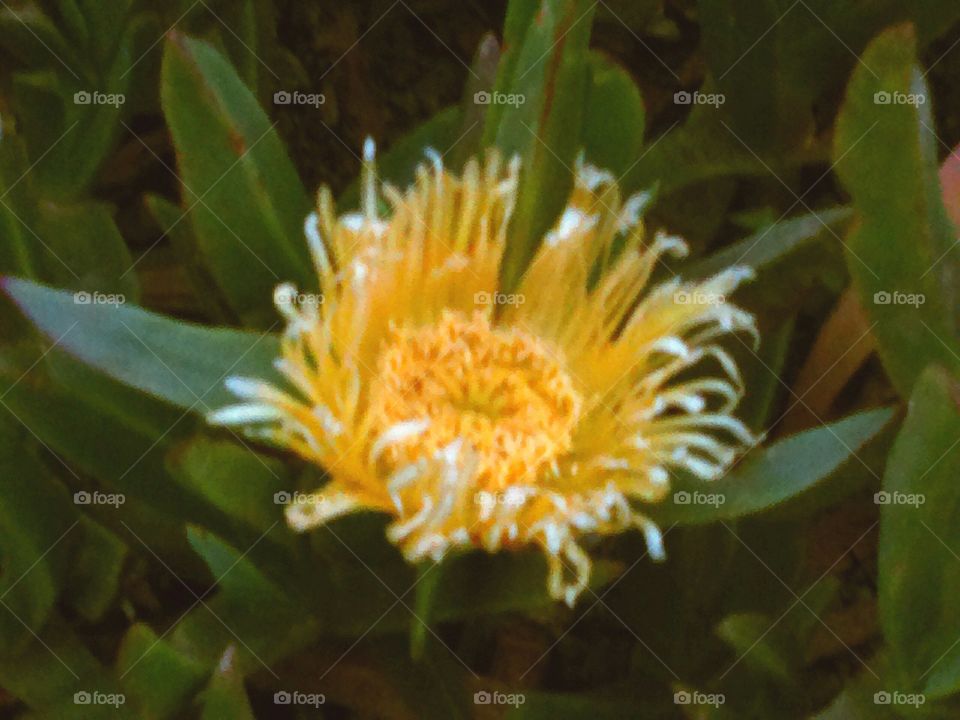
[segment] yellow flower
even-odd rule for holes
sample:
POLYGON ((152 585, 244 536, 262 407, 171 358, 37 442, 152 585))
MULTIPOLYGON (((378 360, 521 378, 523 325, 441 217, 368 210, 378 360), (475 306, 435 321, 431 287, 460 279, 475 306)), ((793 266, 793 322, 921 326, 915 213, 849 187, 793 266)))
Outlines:
POLYGON ((471 159, 459 177, 446 171, 436 153, 418 170, 415 185, 404 191, 377 182, 371 141, 365 149, 361 211, 337 217, 329 189, 320 191, 317 210, 306 221, 306 234, 324 295, 311 298, 284 284, 276 289, 275 303, 288 322, 277 366, 291 386, 283 389, 252 378, 229 377, 227 387, 243 401, 211 413, 211 424, 244 426, 249 434, 285 447, 326 470, 330 481, 321 491, 288 505, 285 518, 293 529, 304 532, 349 511, 374 510, 393 516, 387 533, 409 561, 439 560, 452 549, 540 547, 548 559, 550 595, 571 605, 588 584, 591 562, 579 541, 586 535, 607 535, 639 527, 653 558, 663 557, 661 532, 635 505, 661 501, 669 491, 671 470, 681 469, 707 481, 720 477, 752 435, 731 413, 744 392, 735 362, 715 341, 726 332, 756 333, 753 317, 724 299, 751 273, 745 268, 731 268, 701 283, 664 282, 643 293, 663 253, 685 254, 683 241, 661 234, 647 240, 638 219, 648 198, 641 194, 624 201, 612 176, 580 161, 567 207, 545 238, 518 288, 505 293, 499 282, 520 165, 504 162, 492 151, 483 162, 471 159), (391 209, 385 217, 377 212, 381 196, 391 209))

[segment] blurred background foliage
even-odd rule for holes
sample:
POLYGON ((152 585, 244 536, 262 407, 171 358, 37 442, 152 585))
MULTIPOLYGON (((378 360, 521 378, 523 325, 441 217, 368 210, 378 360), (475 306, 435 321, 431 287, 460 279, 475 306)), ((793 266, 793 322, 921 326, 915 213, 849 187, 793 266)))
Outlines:
POLYGON ((0 333, 0 716, 15 718, 718 718, 954 718, 960 710, 960 570, 958 252, 960 165, 950 151, 960 140, 960 4, 946 0, 598 0, 516 0, 500 2, 261 0, 7 0, 0 12, 0 273, 4 274, 0 333), (694 258, 671 269, 691 279, 737 262, 755 267, 758 278, 737 297, 758 315, 764 340, 758 352, 732 341, 750 390, 740 413, 766 440, 719 483, 723 506, 668 503, 651 510, 665 529, 669 562, 653 566, 631 534, 598 544, 594 586, 572 612, 547 601, 542 561, 535 555, 467 555, 434 568, 410 568, 384 539, 382 517, 350 517, 304 538, 286 532, 275 494, 316 485, 318 470, 204 425, 200 413, 223 403, 226 374, 268 372, 279 323, 269 301, 279 280, 313 286, 301 230, 315 188, 329 183, 347 208, 355 203, 359 147, 367 135, 378 139, 383 177, 404 185, 430 146, 455 168, 486 146, 521 155, 525 165, 504 280, 512 285, 562 205, 578 153, 616 173, 627 191, 650 191, 649 225, 686 236, 694 258), (475 691, 524 694, 517 707, 476 704, 475 691), (321 707, 277 704, 275 692, 324 695, 321 707), (524 96, 522 105, 477 104, 477 92, 524 96), (282 92, 323 97, 312 105, 284 104, 282 92), (926 498, 922 505, 883 503, 895 493, 926 498), (124 500, 85 505, 79 492, 124 500), (93 695, 125 699, 122 705, 83 703, 93 695), (925 298, 921 305, 889 301, 896 294, 925 298))

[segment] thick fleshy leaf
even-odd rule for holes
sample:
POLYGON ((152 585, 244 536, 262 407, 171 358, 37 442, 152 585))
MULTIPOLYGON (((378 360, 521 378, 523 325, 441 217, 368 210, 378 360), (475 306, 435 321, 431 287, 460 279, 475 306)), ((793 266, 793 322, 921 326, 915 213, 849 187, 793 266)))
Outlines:
POLYGON ((78 196, 93 182, 103 162, 114 146, 121 129, 124 117, 131 111, 127 101, 133 77, 127 70, 136 60, 135 47, 144 28, 144 18, 134 17, 111 33, 113 41, 105 45, 96 42, 97 49, 91 53, 71 38, 51 43, 45 32, 25 27, 16 28, 13 34, 22 33, 43 48, 44 57, 37 64, 44 69, 38 72, 34 64, 29 71, 15 75, 13 94, 17 101, 18 126, 36 163, 33 174, 37 183, 49 197, 64 198, 78 196), (63 43, 70 48, 65 52, 57 48, 63 43))
MULTIPOLYGON (((540 0, 522 0, 508 3, 507 12, 504 23, 502 48, 494 88, 496 92, 507 93, 511 87, 523 52, 526 35, 533 22, 541 4, 540 0)), ((504 103, 496 103, 489 106, 485 115, 483 145, 488 146, 496 144, 504 114, 511 108, 504 103)))
POLYGON ((71 545, 63 540, 74 531, 80 536, 65 488, 50 477, 42 464, 24 444, 27 435, 19 430, 19 421, 5 408, 0 406, 0 560, 4 569, 0 582, 0 638, 6 648, 19 648, 31 641, 30 633, 40 629, 51 612, 64 580, 66 552, 71 545))
POLYGON ((57 29, 54 23, 34 4, 27 4, 22 7, 14 9, 7 5, 0 13, 0 45, 26 66, 37 67, 54 66, 61 67, 58 63, 58 58, 71 67, 78 67, 78 58, 70 44, 57 29))
POLYGON ((597 166, 610 170, 618 179, 626 172, 639 156, 643 141, 645 121, 645 108, 640 90, 628 72, 609 58, 597 52, 592 52, 589 57, 591 75, 587 93, 581 143, 587 160, 597 166))
POLYGON ((158 195, 148 194, 144 199, 146 207, 163 234, 168 239, 184 270, 198 305, 203 309, 209 319, 217 324, 236 324, 236 316, 231 313, 210 272, 203 262, 192 226, 185 218, 183 210, 178 206, 158 195))
POLYGON ((839 238, 853 214, 846 208, 836 208, 800 216, 772 224, 740 241, 681 270, 685 278, 704 279, 732 266, 745 266, 753 269, 757 277, 737 290, 737 300, 750 310, 767 314, 776 321, 805 308, 797 302, 814 303, 819 295, 838 292, 849 282, 839 238))
MULTIPOLYGON (((757 176, 770 179, 773 173, 779 175, 801 166, 826 161, 829 152, 820 144, 803 144, 772 154, 760 152, 745 144, 725 126, 714 107, 714 105, 696 105, 684 122, 668 128, 666 134, 648 139, 646 147, 623 180, 623 187, 630 192, 645 189, 657 184, 663 198, 671 193, 708 180, 737 176, 757 176)), ((712 92, 705 88, 704 92, 708 95, 712 92)))
POLYGON ((850 82, 836 131, 837 171, 853 197, 858 220, 847 240, 848 264, 863 305, 872 321, 881 357, 895 387, 906 398, 920 372, 930 363, 939 363, 948 368, 960 369, 960 334, 958 330, 960 263, 960 247, 956 247, 956 232, 945 211, 941 197, 937 164, 938 143, 931 111, 932 97, 916 60, 916 39, 911 26, 900 26, 887 31, 871 43, 850 82))
MULTIPOLYGON (((237 644, 231 663, 238 673, 244 676, 252 672, 265 671, 275 674, 273 665, 291 653, 302 649, 317 637, 319 624, 297 604, 299 587, 293 593, 283 589, 254 565, 251 559, 253 547, 242 553, 219 538, 199 528, 191 527, 187 531, 191 545, 208 567, 217 589, 204 600, 209 608, 197 607, 180 620, 170 636, 171 644, 185 655, 211 665, 219 661, 228 647, 237 644)), ((288 584, 295 584, 296 577, 286 577, 288 584)), ((281 574, 281 568, 273 567, 275 574, 281 574)))
POLYGON ((519 36, 521 16, 534 19, 523 26, 522 40, 517 52, 507 51, 492 101, 498 108, 488 115, 486 138, 495 137, 495 143, 506 156, 520 155, 524 162, 516 206, 510 228, 510 240, 504 262, 503 274, 506 287, 515 285, 533 254, 539 241, 561 210, 572 180, 572 172, 581 136, 589 76, 587 62, 592 15, 596 6, 583 0, 543 0, 534 14, 531 3, 521 3, 507 20, 508 31, 519 36))
POLYGON ((72 558, 69 575, 66 582, 67 590, 65 599, 78 614, 89 622, 99 621, 111 607, 119 590, 123 566, 128 554, 128 547, 118 536, 86 516, 78 529, 78 536, 82 536, 82 542, 75 542, 76 552, 72 558))
POLYGON ((761 322, 760 331, 763 341, 755 354, 749 346, 738 345, 732 348, 746 384, 750 389, 737 408, 736 415, 755 432, 762 432, 773 422, 777 420, 773 415, 777 400, 784 392, 781 374, 785 366, 796 330, 795 317, 779 318, 773 322, 761 322))
POLYGON ((230 646, 225 652, 207 687, 200 695, 202 710, 201 720, 219 720, 226 718, 233 720, 256 720, 243 684, 243 679, 234 666, 233 659, 236 652, 235 646, 230 646))
MULTIPOLYGON (((2 402, 25 428, 24 432, 62 460, 51 467, 66 470, 64 477, 77 489, 93 490, 86 478, 97 480, 104 492, 125 494, 121 513, 111 511, 97 515, 105 530, 111 530, 125 542, 133 541, 131 530, 164 555, 170 564, 184 571, 196 570, 198 564, 181 533, 185 514, 198 522, 214 522, 217 516, 194 495, 184 491, 162 466, 167 443, 179 438, 186 423, 176 421, 183 413, 109 379, 55 351, 48 352, 41 363, 36 362, 44 350, 29 345, 22 353, 9 349, 0 355, 0 381, 6 389, 2 402)), ((90 538, 84 526, 83 542, 73 541, 75 552, 71 573, 70 598, 76 609, 84 615, 95 614, 114 590, 120 552, 113 541, 101 536, 100 528, 91 528, 90 538)))
POLYGON ((271 301, 274 286, 281 282, 292 282, 305 289, 316 285, 303 235, 303 223, 311 204, 271 122, 230 64, 209 44, 174 33, 168 36, 164 55, 162 93, 164 111, 175 142, 184 192, 183 203, 189 213, 205 260, 233 309, 248 323, 267 328, 273 320, 271 301))
MULTIPOLYGON (((834 91, 857 63, 857 57, 875 33, 897 22, 912 20, 920 23, 925 41, 946 31, 958 16, 958 7, 947 2, 903 3, 898 0, 878 0, 868 3, 840 3, 829 0, 807 0, 799 4, 789 0, 702 0, 698 2, 706 58, 719 89, 728 99, 723 108, 732 131, 758 152, 789 147, 803 142, 814 130, 814 103, 826 93, 834 91)), ((874 70, 869 60, 862 61, 860 69, 874 70)))
MULTIPOLYGON (((848 208, 833 208, 788 219, 767 226, 722 250, 696 263, 685 272, 684 276, 693 279, 706 278, 732 265, 740 265, 752 268, 758 275, 757 283, 765 282, 773 271, 782 270, 786 264, 791 271, 796 271, 798 263, 797 253, 812 248, 811 253, 820 254, 827 252, 827 246, 836 242, 836 237, 847 225, 853 214, 848 208)), ((779 273, 776 282, 782 279, 779 273)))
MULTIPOLYGON (((532 550, 527 552, 509 552, 492 555, 480 551, 445 560, 438 570, 444 575, 433 590, 430 616, 440 621, 480 615, 521 610, 528 610, 548 606, 554 602, 547 593, 546 564, 541 553, 532 550)), ((608 561, 595 561, 590 581, 591 588, 596 592, 617 575, 620 569, 616 564, 608 561)))
POLYGON ((43 251, 28 233, 33 216, 25 217, 24 206, 33 206, 32 198, 27 197, 27 183, 22 181, 29 166, 25 148, 21 139, 17 137, 4 138, 0 146, 0 187, 2 187, 4 199, 0 206, 0 235, 5 239, 0 245, 0 273, 31 277, 35 277, 38 253, 43 251))
POLYGON ((122 302, 138 302, 139 289, 130 254, 107 206, 97 203, 80 203, 72 204, 47 202, 41 206, 35 230, 43 242, 44 248, 40 255, 39 276, 46 282, 62 288, 102 295, 117 296, 122 302))
POLYGON ((177 651, 168 638, 159 636, 146 624, 134 624, 124 638, 118 653, 117 672, 128 702, 135 709, 140 717, 160 719, 182 717, 182 709, 201 686, 207 671, 203 664, 177 651))
POLYGON ((647 512, 664 523, 696 524, 732 519, 764 511, 801 494, 826 479, 846 462, 858 462, 856 454, 888 424, 894 414, 892 409, 880 409, 859 413, 833 423, 788 437, 768 447, 756 450, 720 480, 707 484, 679 478, 672 495, 661 505, 651 506, 647 512))
POLYGON ((174 320, 123 304, 112 304, 90 296, 76 295, 20 279, 5 278, 0 286, 34 324, 61 349, 110 377, 180 407, 201 413, 235 401, 223 386, 224 378, 233 374, 275 378, 272 363, 278 352, 277 339, 268 333, 247 332, 221 328, 213 329, 174 320))
POLYGON ((193 440, 176 450, 168 460, 172 472, 180 478, 182 483, 194 490, 213 505, 237 521, 249 526, 260 534, 282 519, 282 505, 277 502, 277 495, 291 486, 290 473, 283 463, 256 453, 252 448, 228 441, 215 441, 201 437, 193 440))
POLYGON ((23 652, 16 654, 6 652, 0 653, 0 686, 24 702, 36 715, 27 716, 32 720, 111 720, 141 720, 143 716, 136 714, 128 704, 116 681, 76 636, 70 626, 61 617, 54 617, 46 627, 38 630, 37 637, 23 652), (98 693, 98 703, 92 702, 93 693, 98 693))
POLYGON ((874 499, 880 504, 879 579, 881 625, 891 650, 891 659, 901 690, 919 691, 938 697, 956 692, 960 686, 960 609, 960 528, 955 520, 960 509, 960 490, 955 479, 960 455, 960 385, 942 369, 932 368, 920 376, 910 401, 908 414, 890 456, 881 491, 874 499))

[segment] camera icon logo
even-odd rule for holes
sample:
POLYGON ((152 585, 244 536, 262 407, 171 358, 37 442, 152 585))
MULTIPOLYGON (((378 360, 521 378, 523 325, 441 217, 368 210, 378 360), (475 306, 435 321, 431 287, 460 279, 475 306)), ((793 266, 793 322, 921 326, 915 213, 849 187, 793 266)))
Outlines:
POLYGON ((479 691, 474 694, 474 703, 478 705, 487 705, 491 704, 492 700, 492 695, 487 691, 479 691))
POLYGON ((85 291, 79 291, 74 294, 74 303, 81 305, 86 305, 91 303, 92 297, 90 293, 85 291))
POLYGON ((879 91, 874 94, 874 103, 880 105, 887 105, 891 104, 892 100, 892 96, 890 92, 886 91, 879 91))
POLYGON ((74 494, 73 498, 76 505, 87 505, 91 504, 92 500, 92 494, 86 491, 79 491, 74 494))
POLYGON ((492 97, 490 93, 486 91, 480 91, 474 93, 474 103, 480 105, 488 105, 491 103, 492 97))
POLYGON ((888 705, 892 703, 892 697, 891 693, 884 691, 879 691, 874 694, 874 703, 878 705, 888 705))
POLYGON ((290 692, 284 691, 279 691, 274 694, 274 704, 281 705, 290 705, 292 702, 292 696, 290 692))
POLYGON ((92 697, 90 693, 86 691, 79 691, 74 694, 73 699, 74 703, 78 705, 88 705, 92 702, 92 697))
POLYGON ((693 100, 693 96, 690 92, 686 91, 679 91, 674 94, 674 103, 680 105, 690 105, 693 100))
POLYGON ((273 99, 275 104, 280 105, 288 105, 292 103, 292 94, 286 91, 281 90, 274 93, 273 99))
POLYGON ((690 692, 686 691, 679 691, 674 694, 674 703, 678 705, 687 705, 691 704, 692 700, 692 696, 690 692))
POLYGON ((82 91, 77 91, 74 95, 74 103, 78 105, 87 105, 91 104, 92 100, 92 96, 90 92, 84 90, 82 91))
POLYGON ((874 294, 873 300, 875 304, 882 305, 886 305, 890 304, 892 297, 890 292, 884 291, 879 291, 874 294))
POLYGON ((291 503, 293 499, 292 494, 286 491, 280 491, 275 493, 273 497, 275 504, 282 505, 287 505, 291 503))
POLYGON ((687 505, 691 503, 692 495, 687 491, 679 491, 674 494, 674 503, 680 505, 687 505))
POLYGON ((885 491, 880 491, 874 494, 874 503, 878 505, 887 505, 891 503, 891 496, 889 492, 885 491))

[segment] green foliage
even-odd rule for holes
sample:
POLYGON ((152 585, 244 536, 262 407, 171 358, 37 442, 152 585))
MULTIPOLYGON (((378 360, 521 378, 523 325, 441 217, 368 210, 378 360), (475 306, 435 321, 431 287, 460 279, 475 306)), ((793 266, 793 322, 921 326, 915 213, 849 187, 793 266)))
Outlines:
POLYGON ((849 461, 869 441, 877 435, 892 418, 892 411, 884 409, 854 415, 837 422, 794 435, 750 454, 723 478, 704 489, 696 483, 678 483, 672 502, 656 508, 653 515, 666 524, 703 523, 734 519, 769 509, 810 489, 813 485, 830 477, 842 463, 849 461), (697 503, 697 495, 714 496, 715 502, 697 503))
POLYGON ((265 332, 213 329, 185 324, 137 308, 102 303, 93 305, 76 301, 76 295, 18 279, 8 279, 3 286, 7 295, 22 308, 38 327, 63 349, 110 377, 178 406, 200 412, 226 404, 231 398, 223 386, 223 379, 228 375, 270 376, 272 359, 277 355, 277 338, 265 332))
POLYGON ((268 327, 273 324, 270 302, 274 287, 280 280, 293 282, 303 291, 314 287, 306 245, 299 240, 310 203, 274 127, 229 63, 206 43, 176 34, 170 36, 165 46, 162 92, 164 112, 176 145, 184 194, 184 212, 189 214, 206 264, 233 309, 247 324, 268 327))
MULTIPOLYGON (((578 159, 611 170, 626 193, 644 192, 646 231, 689 229, 692 259, 662 258, 653 279, 701 280, 735 264, 755 271, 735 299, 759 319, 761 346, 727 338, 748 392, 737 413, 763 440, 713 485, 677 476, 665 501, 638 507, 663 529, 666 563, 651 563, 638 532, 592 542, 592 582, 572 611, 549 598, 544 556, 530 548, 464 552, 413 568, 384 537, 386 518, 373 513, 344 517, 302 537, 284 524, 284 494, 323 486, 328 473, 277 449, 204 424, 203 414, 234 401, 222 382, 230 374, 274 380, 281 322, 271 302, 281 281, 313 293, 319 289, 302 231, 314 188, 303 187, 298 122, 318 135, 367 122, 376 102, 359 115, 337 107, 336 92, 377 95, 362 54, 378 52, 375 16, 358 25, 354 6, 311 3, 305 12, 332 13, 331 30, 298 52, 333 52, 317 84, 331 97, 286 123, 269 100, 275 91, 297 86, 277 60, 303 32, 281 0, 155 4, 137 0, 25 0, 0 10, 0 113, 0 717, 31 719, 337 717, 482 718, 952 718, 960 711, 960 546, 956 476, 960 414, 960 269, 953 198, 937 166, 957 140, 951 92, 934 71, 956 44, 957 3, 704 0, 698 2, 515 0, 467 60, 422 3, 400 3, 382 16, 406 14, 466 80, 459 102, 448 96, 405 128, 388 128, 377 158, 380 177, 400 189, 412 183, 429 147, 453 169, 488 148, 523 161, 502 281, 514 287, 564 203, 578 159), (848 288, 864 312, 847 325, 876 346, 881 362, 852 361, 854 337, 830 335, 828 318, 848 288), (326 703, 317 710, 274 699, 297 688, 326 703), (847 373, 842 390, 824 391, 833 370, 847 373), (818 421, 793 432, 798 405, 818 421), (512 706, 487 708, 483 693, 495 692, 512 706), (723 101, 686 103, 694 91, 723 101)), ((338 185, 340 211, 358 206, 358 182, 338 185)))
POLYGON ((838 122, 836 145, 837 169, 853 196, 860 219, 847 241, 848 264, 864 306, 875 322, 882 357, 900 394, 907 398, 918 376, 929 363, 937 362, 960 369, 957 283, 960 263, 954 247, 957 234, 943 207, 937 169, 938 142, 930 109, 930 92, 916 63, 914 30, 908 26, 899 26, 880 35, 864 53, 863 66, 854 72, 838 122), (916 98, 914 103, 899 103, 896 98, 916 98), (877 102, 890 97, 891 104, 877 102))
POLYGON ((485 141, 496 146, 508 156, 519 155, 523 162, 517 205, 511 224, 511 244, 504 265, 504 281, 507 288, 515 287, 538 242, 559 212, 572 182, 572 172, 581 138, 584 110, 589 86, 588 49, 590 18, 595 7, 584 0, 561 0, 539 4, 530 2, 514 3, 507 20, 505 40, 507 47, 494 91, 517 98, 518 103, 511 112, 509 105, 495 105, 486 122, 485 141))
POLYGON ((934 367, 924 372, 917 380, 905 423, 894 444, 883 482, 879 557, 881 621, 899 687, 934 697, 948 695, 960 688, 960 657, 954 640, 960 633, 960 616, 956 604, 960 567, 955 548, 960 544, 960 536, 955 519, 960 503, 954 479, 957 455, 953 454, 960 425, 959 386, 945 371, 934 367))

